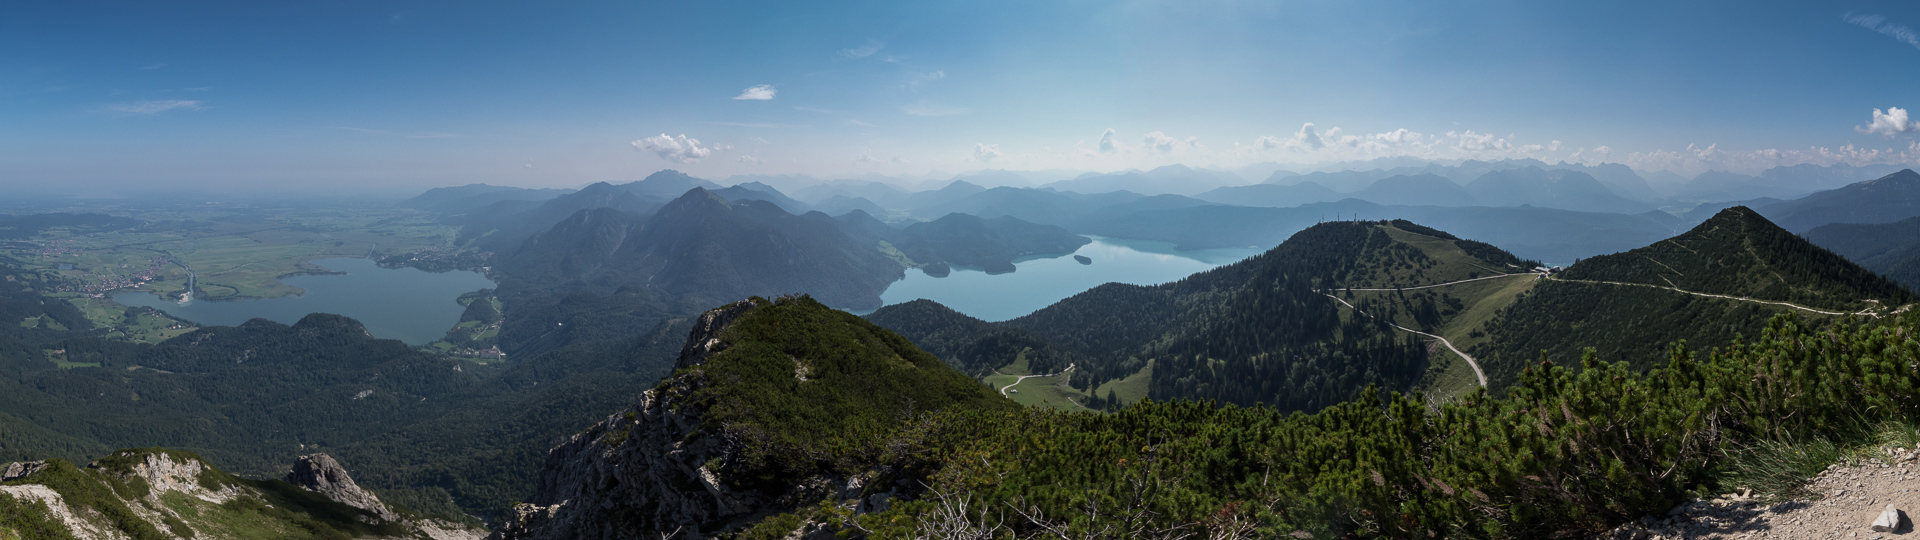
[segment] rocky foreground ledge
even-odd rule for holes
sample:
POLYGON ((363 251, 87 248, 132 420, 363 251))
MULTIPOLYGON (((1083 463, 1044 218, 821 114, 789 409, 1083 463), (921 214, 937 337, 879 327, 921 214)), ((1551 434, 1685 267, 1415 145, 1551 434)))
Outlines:
POLYGON ((1705 539, 1841 539, 1886 540, 1913 537, 1914 524, 1907 512, 1920 510, 1920 448, 1888 448, 1853 465, 1835 464, 1811 480, 1804 489, 1813 495, 1796 500, 1767 502, 1754 497, 1749 493, 1727 494, 1715 499, 1693 501, 1674 508, 1665 516, 1644 518, 1640 522, 1621 527, 1602 538, 1625 540, 1705 539))
POLYGON ((10 516, 0 524, 0 538, 57 538, 65 535, 82 540, 137 538, 183 538, 206 539, 280 537, 423 538, 434 540, 469 540, 484 537, 485 531, 467 524, 409 515, 393 509, 356 484, 338 462, 324 453, 300 457, 285 480, 245 480, 208 465, 194 453, 161 449, 120 450, 81 469, 61 459, 0 464, 0 516, 10 516))

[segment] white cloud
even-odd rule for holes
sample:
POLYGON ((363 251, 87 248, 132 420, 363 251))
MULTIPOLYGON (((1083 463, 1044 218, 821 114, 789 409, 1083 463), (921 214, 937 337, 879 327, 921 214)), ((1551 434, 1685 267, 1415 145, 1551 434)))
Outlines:
POLYGON ((1886 17, 1878 15, 1855 15, 1850 12, 1842 16, 1845 22, 1866 28, 1890 37, 1914 47, 1920 50, 1920 34, 1903 25, 1886 22, 1886 17))
POLYGON ((1866 126, 1855 126, 1856 131, 1863 133, 1876 134, 1891 138, 1896 135, 1920 130, 1920 121, 1910 121, 1908 111, 1897 107, 1889 107, 1884 113, 1879 109, 1873 109, 1871 123, 1866 126))
POLYGON ((967 109, 948 106, 928 101, 924 100, 908 105, 901 108, 902 112, 909 115, 918 116, 946 116, 960 114, 966 112, 967 109))
POLYGON ((777 91, 772 85, 763 84, 750 87, 742 91, 742 93, 732 98, 735 100, 769 100, 773 99, 777 91))
POLYGON ((639 150, 653 153, 662 159, 678 163, 693 163, 710 156, 714 149, 702 147, 700 142, 683 134, 674 137, 670 137, 664 134, 633 141, 632 146, 639 150))
POLYGON ((139 69, 146 70, 156 70, 161 69, 169 65, 165 63, 156 63, 145 66, 139 69))
POLYGON ((109 104, 105 108, 112 111, 141 114, 153 114, 176 109, 195 110, 200 110, 205 108, 203 100, 156 100, 154 101, 145 101, 109 104))
POLYGON ((877 127, 872 124, 855 119, 846 119, 844 122, 850 125, 870 128, 877 127))
POLYGON ((1261 136, 1256 139, 1254 143, 1255 147, 1262 151, 1271 151, 1279 148, 1284 144, 1282 140, 1273 136, 1261 136))
POLYGON ((924 86, 944 79, 945 75, 943 69, 930 72, 918 73, 911 74, 903 87, 908 90, 917 90, 924 86))
POLYGON ((841 55, 851 58, 862 58, 873 55, 881 50, 885 47, 885 43, 875 40, 869 39, 865 45, 840 51, 841 55))
POLYGON ((458 138, 458 134, 443 132, 424 132, 408 136, 407 138, 420 139, 458 138))
POLYGON ((1112 153, 1121 149, 1120 144, 1113 140, 1113 136, 1115 133, 1115 129, 1109 128, 1105 130, 1098 143, 1098 151, 1101 153, 1112 153))
POLYGON ((1514 146, 1505 138, 1499 138, 1491 134, 1477 133, 1471 130, 1463 132, 1448 131, 1445 136, 1456 140, 1454 150, 1465 156, 1476 157, 1489 157, 1508 153, 1514 150, 1514 146))
POLYGON ((758 164, 763 162, 762 160, 756 157, 748 155, 741 155, 736 158, 736 161, 747 164, 758 164))
POLYGON ((1291 149, 1304 149, 1319 150, 1326 146, 1325 141, 1317 134, 1314 123, 1309 122, 1304 124, 1295 134, 1292 139, 1288 140, 1286 146, 1291 149))
POLYGON ((1197 137, 1191 136, 1184 140, 1171 137, 1158 130, 1144 135, 1143 140, 1144 147, 1152 152, 1163 154, 1171 154, 1191 149, 1196 149, 1201 146, 1197 141, 1197 137))
POLYGON ((971 160, 979 162, 990 162, 1004 155, 997 145, 992 145, 981 143, 976 143, 976 146, 971 156, 971 160))

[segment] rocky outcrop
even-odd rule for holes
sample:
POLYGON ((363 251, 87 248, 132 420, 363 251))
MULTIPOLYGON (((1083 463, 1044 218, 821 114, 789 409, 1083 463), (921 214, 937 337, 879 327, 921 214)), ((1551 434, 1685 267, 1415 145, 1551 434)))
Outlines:
POLYGON ((43 469, 48 465, 43 461, 31 461, 29 462, 17 462, 0 465, 0 482, 4 482, 27 477, 43 469))
POLYGON ((358 486, 339 463, 328 454, 320 453, 300 457, 294 463, 291 472, 284 478, 288 483, 324 495, 330 499, 374 514, 382 521, 396 521, 401 517, 371 493, 358 486))
POLYGON ((211 469, 199 460, 187 456, 151 451, 123 451, 115 453, 115 457, 132 458, 132 463, 119 462, 109 466, 125 480, 140 479, 150 487, 149 499, 157 502, 162 495, 174 492, 183 493, 215 504, 224 503, 242 494, 236 486, 212 482, 202 482, 200 478, 211 469))
POLYGON ((705 312, 697 320, 676 362, 676 370, 700 364, 708 357, 723 351, 727 345, 720 339, 720 335, 727 325, 759 305, 755 299, 749 299, 705 312))
MULTIPOLYGON (((323 454, 302 457, 287 480, 297 486, 320 493, 333 502, 364 510, 366 514, 342 517, 340 507, 331 503, 285 498, 284 488, 240 479, 212 467, 190 452, 150 448, 117 451, 88 465, 89 471, 80 471, 62 460, 0 464, 0 478, 21 484, 0 486, 0 494, 17 500, 45 504, 47 517, 63 526, 68 534, 82 540, 116 540, 150 534, 155 531, 187 538, 227 538, 233 533, 223 521, 241 512, 267 529, 278 527, 306 527, 317 521, 349 536, 424 538, 435 540, 478 540, 487 531, 456 522, 403 516, 381 503, 377 497, 356 485, 336 461, 323 454), (273 506, 300 516, 290 521, 278 516, 233 509, 232 503, 273 506), (83 503, 68 501, 55 489, 90 489, 79 493, 114 493, 118 498, 91 498, 83 503), (91 489, 74 485, 74 481, 102 483, 91 489)), ((0 538, 8 537, 0 527, 0 538)))
MULTIPOLYGON (((45 486, 29 484, 0 486, 0 495, 10 496, 20 501, 41 503, 46 506, 48 517, 66 527, 68 533, 78 540, 115 539, 124 537, 108 525, 83 519, 72 510, 58 493, 45 486)), ((19 465, 15 463, 7 465, 19 465)))
MULTIPOLYGON (((736 528, 823 498, 857 499, 863 491, 862 481, 824 473, 810 478, 785 478, 773 483, 730 478, 718 465, 740 454, 742 442, 719 430, 703 430, 703 407, 690 398, 709 381, 699 370, 681 372, 642 394, 636 404, 611 416, 551 450, 531 497, 517 507, 489 538, 504 540, 659 538, 701 538, 703 533, 736 528)), ((680 355, 679 367, 695 366, 728 346, 720 337, 730 323, 759 305, 750 299, 702 314, 680 355)), ((831 538, 816 524, 803 524, 801 530, 831 538)))

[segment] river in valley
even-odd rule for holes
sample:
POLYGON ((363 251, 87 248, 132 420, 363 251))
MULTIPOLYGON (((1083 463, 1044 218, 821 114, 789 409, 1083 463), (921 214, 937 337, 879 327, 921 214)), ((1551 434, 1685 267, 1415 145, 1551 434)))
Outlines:
POLYGON ((125 305, 158 309, 176 317, 202 325, 234 326, 256 317, 291 325, 306 315, 317 312, 339 314, 361 321, 374 337, 400 340, 416 347, 438 339, 457 323, 464 309, 456 300, 461 294, 496 286, 479 273, 463 271, 432 273, 413 268, 381 269, 370 259, 334 258, 311 261, 325 268, 346 274, 293 276, 280 281, 305 290, 302 295, 253 300, 221 301, 192 300, 184 304, 146 292, 114 294, 113 301, 125 305))
POLYGON ((1192 274, 1259 254, 1265 250, 1244 248, 1181 251, 1164 242, 1091 237, 1093 241, 1072 254, 1055 257, 1031 257, 1015 260, 1016 272, 990 276, 980 269, 956 266, 948 277, 934 278, 918 270, 908 270, 906 278, 891 285, 882 295, 883 304, 891 305, 922 298, 933 300, 965 314, 988 321, 1000 321, 1022 316, 1099 285, 1111 282, 1150 285, 1174 281, 1192 274), (1092 264, 1080 264, 1073 255, 1086 257, 1092 264))

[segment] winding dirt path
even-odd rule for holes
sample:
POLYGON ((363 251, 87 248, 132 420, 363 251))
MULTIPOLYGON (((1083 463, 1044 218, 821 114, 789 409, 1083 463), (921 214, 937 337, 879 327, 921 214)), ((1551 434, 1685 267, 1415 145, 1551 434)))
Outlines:
POLYGON ((1514 273, 1512 274, 1502 274, 1491 276, 1461 280, 1437 284, 1408 287, 1392 288, 1340 288, 1336 290, 1366 291, 1403 291, 1416 290, 1440 287, 1463 283, 1483 280, 1522 276, 1538 276, 1541 274, 1529 273, 1514 273))
POLYGON ((1070 372, 1075 366, 1072 364, 1060 372, 1049 374, 1045 374, 1018 376, 1015 382, 1009 384, 999 389, 1000 393, 1005 397, 1008 396, 1008 390, 1019 384, 1028 378, 1043 377, 1047 377, 1061 375, 1070 372))
POLYGON ((1638 283, 1550 278, 1565 282, 1601 284, 1624 286, 1635 286, 1667 290, 1691 295, 1745 302, 1783 306, 1808 312, 1834 316, 1859 315, 1880 318, 1883 314, 1872 312, 1870 307, 1857 312, 1842 312, 1821 310, 1786 302, 1760 300, 1748 298, 1697 292, 1672 287, 1638 283))
MULTIPOLYGON (((1440 342, 1457 355, 1469 363, 1480 383, 1484 387, 1488 386, 1488 381, 1483 371, 1475 359, 1457 348, 1450 341, 1443 337, 1400 326, 1389 321, 1386 323, 1397 329, 1411 333, 1432 338, 1440 342)), ((1322 292, 1323 296, 1333 299, 1357 313, 1370 318, 1375 318, 1342 299, 1336 296, 1322 292)), ((1370 290, 1368 289, 1352 289, 1356 290, 1370 290)), ((1513 275, 1524 275, 1522 274, 1509 274, 1513 275)))

